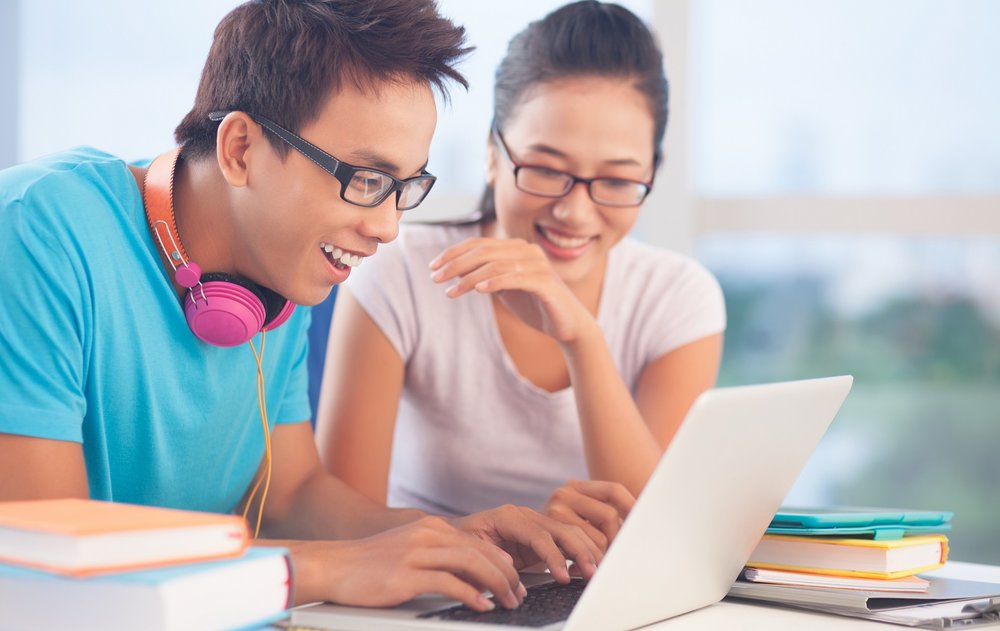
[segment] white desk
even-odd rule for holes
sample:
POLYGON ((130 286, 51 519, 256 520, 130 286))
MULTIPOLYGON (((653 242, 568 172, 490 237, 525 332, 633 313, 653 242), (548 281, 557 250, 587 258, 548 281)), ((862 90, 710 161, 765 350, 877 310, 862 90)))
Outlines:
MULTIPOLYGON (((839 631, 903 629, 908 627, 853 618, 811 612, 743 601, 728 600, 660 623, 644 627, 642 631, 714 631, 718 630, 749 631, 839 631)), ((960 562, 949 562, 945 567, 926 574, 930 576, 945 576, 956 578, 1000 583, 1000 567, 960 562)))
MULTIPOLYGON (((833 615, 746 601, 727 600, 659 623, 642 627, 642 631, 856 631, 882 631, 903 630, 909 627, 833 615)), ((926 574, 932 576, 945 576, 964 579, 1000 583, 1000 566, 994 566, 957 562, 949 562, 944 568, 926 574)))

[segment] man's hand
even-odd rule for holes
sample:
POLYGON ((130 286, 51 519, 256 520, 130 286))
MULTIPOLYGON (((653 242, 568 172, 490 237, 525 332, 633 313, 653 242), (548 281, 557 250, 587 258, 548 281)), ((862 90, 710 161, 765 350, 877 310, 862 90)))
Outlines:
POLYGON ((578 526, 599 546, 601 550, 605 551, 619 531, 624 520, 635 503, 635 498, 621 483, 592 480, 572 480, 555 491, 546 504, 544 510, 545 514, 561 522, 578 526))
POLYGON ((502 507, 451 520, 458 528, 483 540, 501 547, 513 557, 514 567, 521 569, 541 563, 547 567, 555 580, 561 583, 569 583, 570 576, 565 563, 567 558, 572 560, 584 578, 590 579, 603 555, 603 548, 578 525, 558 521, 527 508, 506 505, 502 507))
POLYGON ((423 593, 437 593, 456 600, 477 611, 493 610, 493 603, 481 592, 490 591, 502 606, 512 608, 520 604, 526 592, 508 554, 487 540, 464 533, 437 517, 428 517, 361 540, 301 542, 291 544, 296 572, 297 604, 320 600, 360 606, 381 607, 397 605, 423 593))

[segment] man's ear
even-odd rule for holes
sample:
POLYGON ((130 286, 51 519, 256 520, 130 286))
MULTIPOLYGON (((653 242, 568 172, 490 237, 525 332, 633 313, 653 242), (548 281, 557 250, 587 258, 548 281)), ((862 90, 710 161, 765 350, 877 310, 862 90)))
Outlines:
POLYGON ((238 187, 246 186, 248 179, 247 159, 252 143, 264 140, 260 128, 245 112, 233 111, 226 115, 220 123, 217 131, 216 148, 217 161, 224 177, 231 186, 238 187))

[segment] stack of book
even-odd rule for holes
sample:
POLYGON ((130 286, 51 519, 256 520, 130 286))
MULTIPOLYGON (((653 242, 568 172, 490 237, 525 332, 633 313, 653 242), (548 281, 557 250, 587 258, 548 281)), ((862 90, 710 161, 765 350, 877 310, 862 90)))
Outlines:
POLYGON ((264 624, 284 617, 291 602, 291 568, 287 549, 250 547, 247 526, 240 517, 81 499, 0 502, 0 629, 121 629, 178 630, 238 628, 264 624))
POLYGON ((950 527, 951 512, 889 510, 883 509, 804 509, 784 507, 777 513, 768 530, 751 555, 743 576, 746 581, 797 586, 906 592, 926 592, 929 582, 915 575, 943 566, 948 557, 948 541, 945 533, 950 527))

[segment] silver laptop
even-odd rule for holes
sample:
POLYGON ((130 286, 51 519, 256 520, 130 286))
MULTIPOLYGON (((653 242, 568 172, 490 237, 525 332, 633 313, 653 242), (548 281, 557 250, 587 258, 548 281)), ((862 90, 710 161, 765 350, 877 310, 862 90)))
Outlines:
POLYGON ((292 610, 292 625, 348 631, 430 629, 480 631, 523 628, 572 631, 610 631, 631 629, 653 623, 717 602, 725 596, 807 460, 838 411, 852 386, 852 376, 828 378, 708 390, 697 399, 589 583, 563 586, 544 578, 524 576, 530 593, 519 609, 477 613, 439 596, 428 595, 388 610, 323 604, 309 605, 292 610), (571 600, 562 611, 546 602, 548 598, 571 600))

